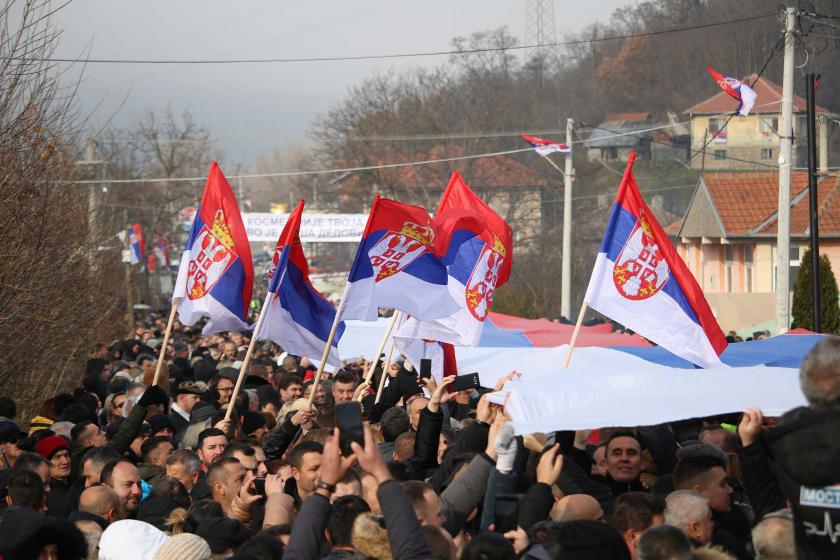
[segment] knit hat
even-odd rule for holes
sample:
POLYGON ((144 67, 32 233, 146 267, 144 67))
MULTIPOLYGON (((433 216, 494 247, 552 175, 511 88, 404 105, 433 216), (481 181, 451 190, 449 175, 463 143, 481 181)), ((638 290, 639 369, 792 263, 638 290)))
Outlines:
POLYGON ((28 435, 20 429, 17 424, 11 421, 0 421, 0 443, 17 442, 22 438, 28 435))
POLYGON ((153 560, 159 548, 168 538, 166 534, 149 524, 141 521, 126 519, 111 524, 102 534, 99 545, 99 560, 153 560))
POLYGON ((35 447, 36 453, 49 460, 59 451, 63 449, 70 451, 70 444, 64 438, 54 435, 46 437, 38 442, 35 447))
POLYGON ((243 433, 249 436, 267 424, 263 414, 249 412, 244 415, 242 429, 243 433))
POLYGON ((36 432, 41 430, 48 429, 53 423, 53 421, 45 417, 41 416, 36 416, 30 420, 30 426, 28 435, 32 436, 31 435, 36 432))
POLYGON ((174 432, 176 431, 172 420, 167 414, 155 414, 148 419, 149 424, 151 427, 151 435, 153 436, 162 429, 169 428, 174 432))
POLYGON ((247 527, 240 522, 236 520, 225 518, 209 518, 199 523, 196 529, 195 534, 205 539, 210 548, 213 553, 223 553, 230 549, 236 549, 250 537, 250 532, 247 527))
POLYGON ((208 544, 204 539, 196 535, 188 533, 183 533, 170 538, 160 546, 154 558, 156 560, 205 560, 209 559, 212 553, 208 544))

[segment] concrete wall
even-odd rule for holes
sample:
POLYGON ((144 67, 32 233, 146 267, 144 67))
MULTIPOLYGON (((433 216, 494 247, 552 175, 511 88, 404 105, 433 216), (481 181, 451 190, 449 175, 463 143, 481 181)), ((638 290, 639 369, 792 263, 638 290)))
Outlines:
MULTIPOLYGON (((733 117, 726 126, 727 138, 726 142, 713 141, 711 132, 707 135, 710 117, 725 123, 727 116, 717 117, 706 115, 694 115, 691 120, 691 149, 697 151, 702 149, 705 141, 711 140, 706 148, 705 163, 702 153, 691 160, 692 167, 701 168, 704 164, 706 169, 747 169, 756 167, 755 162, 773 164, 777 161, 779 150, 779 137, 772 132, 762 133, 760 127, 761 118, 769 119, 776 118, 781 122, 781 115, 769 114, 760 115, 752 114, 744 117, 740 116, 733 117), (715 150, 725 150, 727 157, 747 160, 746 162, 733 159, 715 160, 714 155, 715 150), (762 159, 762 149, 773 149, 772 158, 762 159)), ((796 139, 799 135, 798 119, 794 119, 794 133, 796 139)), ((794 145, 794 158, 796 153, 796 146, 794 145)))

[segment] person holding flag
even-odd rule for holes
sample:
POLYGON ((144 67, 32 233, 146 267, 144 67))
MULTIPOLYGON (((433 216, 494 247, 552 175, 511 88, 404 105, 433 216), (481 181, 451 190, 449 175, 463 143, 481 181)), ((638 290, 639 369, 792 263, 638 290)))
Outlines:
POLYGON ((212 162, 201 203, 196 212, 191 231, 182 256, 173 294, 173 311, 176 306, 180 320, 184 325, 193 325, 203 316, 209 320, 202 331, 206 335, 221 331, 248 329, 247 316, 253 288, 253 268, 249 242, 234 194, 217 163, 212 162))
MULTIPOLYGON (((291 354, 316 360, 320 359, 336 316, 336 309, 313 286, 309 278, 308 266, 299 235, 302 214, 305 203, 302 199, 290 215, 278 240, 273 259, 273 267, 269 274, 269 282, 266 315, 259 329, 254 331, 255 340, 270 339, 291 354)), ((340 367, 342 363, 337 352, 338 343, 344 330, 344 324, 340 323, 333 338, 327 360, 329 364, 340 367)))
POLYGON ((447 265, 448 289, 452 299, 458 303, 457 311, 444 318, 426 319, 416 315, 404 323, 397 333, 397 337, 426 339, 465 346, 478 346, 484 321, 492 305, 494 291, 507 282, 511 269, 513 246, 512 232, 508 224, 468 187, 458 172, 454 172, 441 199, 436 217, 443 222, 450 216, 465 213, 476 217, 472 222, 464 221, 450 224, 446 230, 450 238, 443 244, 447 249, 442 261, 447 265))
MULTIPOLYGON (((643 200, 633 175, 632 168, 636 156, 635 152, 630 154, 583 303, 629 328, 667 350, 704 368, 723 366, 718 356, 728 344, 698 284, 682 260, 665 232, 643 200)), ((584 310, 580 314, 575 331, 579 330, 584 310)))

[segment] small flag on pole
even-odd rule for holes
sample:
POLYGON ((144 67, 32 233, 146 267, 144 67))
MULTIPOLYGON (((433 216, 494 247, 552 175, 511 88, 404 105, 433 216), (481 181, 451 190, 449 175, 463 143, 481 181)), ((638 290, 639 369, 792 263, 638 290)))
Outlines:
POLYGON ((667 235, 643 200, 632 173, 635 152, 630 155, 595 264, 584 301, 590 307, 631 329, 674 354, 705 368, 723 366, 718 356, 728 344, 697 282, 677 252, 667 235))
POLYGON ((525 135, 520 135, 524 140, 531 145, 540 156, 545 157, 552 153, 558 152, 561 153, 567 153, 571 152, 571 147, 566 144, 551 141, 533 136, 525 135))
POLYGON ((715 70, 711 66, 707 66, 707 71, 715 80, 721 89, 740 103, 736 111, 742 116, 747 116, 752 109, 757 98, 757 94, 751 87, 739 80, 734 78, 725 76, 715 70))
POLYGON ((253 268, 249 243, 246 232, 234 194, 217 163, 212 162, 201 203, 197 210, 181 260, 173 295, 173 303, 177 304, 180 321, 186 325, 194 325, 202 316, 209 319, 202 332, 206 335, 221 331, 248 329, 247 316, 253 288, 253 268))

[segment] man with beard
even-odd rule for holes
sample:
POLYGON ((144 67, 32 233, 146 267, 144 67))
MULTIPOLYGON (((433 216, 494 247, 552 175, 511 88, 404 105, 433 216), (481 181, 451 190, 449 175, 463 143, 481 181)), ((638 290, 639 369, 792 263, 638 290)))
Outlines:
POLYGON ((130 462, 126 460, 119 460, 108 464, 102 469, 101 482, 113 490, 118 495, 122 518, 132 518, 136 515, 142 493, 141 484, 141 478, 138 469, 130 462))

